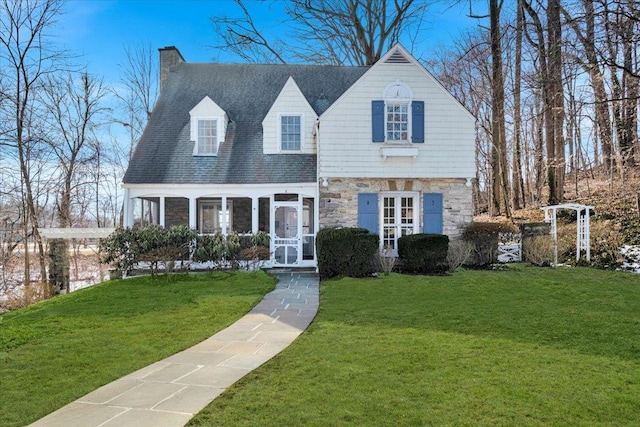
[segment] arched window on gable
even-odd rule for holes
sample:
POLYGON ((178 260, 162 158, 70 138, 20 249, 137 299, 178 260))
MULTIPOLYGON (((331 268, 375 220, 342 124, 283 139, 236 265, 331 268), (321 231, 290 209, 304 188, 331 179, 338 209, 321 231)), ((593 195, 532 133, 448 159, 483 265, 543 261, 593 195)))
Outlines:
POLYGON ((424 143, 424 101, 417 101, 413 99, 413 94, 409 86, 399 80, 397 80, 387 86, 383 92, 383 100, 372 100, 372 130, 373 142, 400 143, 424 143))

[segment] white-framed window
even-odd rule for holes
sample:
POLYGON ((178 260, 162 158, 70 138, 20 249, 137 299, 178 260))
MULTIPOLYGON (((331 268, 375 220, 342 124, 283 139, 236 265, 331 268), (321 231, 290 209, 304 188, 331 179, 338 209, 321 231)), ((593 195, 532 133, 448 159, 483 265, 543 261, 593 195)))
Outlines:
POLYGON ((302 140, 303 118, 302 114, 281 114, 279 117, 279 121, 280 151, 300 151, 302 148, 302 140))
POLYGON ((397 254, 397 242, 399 237, 412 234, 419 232, 419 197, 418 193, 409 192, 411 193, 381 193, 381 206, 382 208, 380 212, 381 218, 380 224, 381 228, 381 243, 383 248, 391 248, 396 256, 397 254))
POLYGON ((193 150, 193 156, 217 156, 220 145, 224 143, 228 123, 229 119, 225 111, 221 108, 209 97, 205 96, 200 102, 189 111, 190 119, 190 141, 194 141, 193 150))
POLYGON ((218 119, 197 119, 197 137, 194 155, 217 155, 218 145, 218 140, 217 136, 218 132, 218 119))
POLYGON ((232 229, 232 201, 227 200, 226 212, 222 210, 222 199, 212 199, 210 200, 201 200, 198 204, 198 210, 199 232, 203 234, 212 234, 223 231, 223 225, 225 226, 224 229, 228 231, 232 229))
POLYGON ((387 86, 384 91, 385 111, 385 141, 393 143, 406 143, 410 142, 411 116, 411 111, 410 107, 413 96, 411 89, 405 84, 398 80, 387 86))
POLYGON ((394 102, 386 101, 386 140, 389 142, 409 141, 409 102, 394 102))

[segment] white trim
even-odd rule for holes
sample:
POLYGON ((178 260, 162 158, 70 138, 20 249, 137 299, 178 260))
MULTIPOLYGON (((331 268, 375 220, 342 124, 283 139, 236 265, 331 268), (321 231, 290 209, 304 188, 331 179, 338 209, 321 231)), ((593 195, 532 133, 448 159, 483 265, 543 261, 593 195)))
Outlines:
POLYGON ((70 239, 75 238, 79 239, 86 238, 106 238, 117 229, 113 228, 38 228, 38 233, 43 237, 47 239, 70 239))
POLYGON ((159 225, 163 227, 165 227, 165 218, 166 214, 165 207, 165 196, 160 196, 159 199, 159 209, 160 207, 159 216, 159 225))
POLYGON ((410 102, 413 98, 413 92, 409 86, 405 83, 398 79, 393 82, 387 85, 384 90, 382 94, 383 99, 388 100, 408 101, 410 102), (398 91, 404 91, 408 92, 408 96, 398 96, 399 92, 396 93, 396 97, 392 95, 393 90, 392 90, 396 86, 398 91), (387 93, 390 91, 391 90, 391 93, 387 93))
POLYGON ((419 149, 407 144, 406 146, 395 143, 395 144, 390 142, 388 146, 380 148, 380 154, 384 161, 386 161, 388 157, 411 157, 413 162, 418 157, 419 153, 419 149))

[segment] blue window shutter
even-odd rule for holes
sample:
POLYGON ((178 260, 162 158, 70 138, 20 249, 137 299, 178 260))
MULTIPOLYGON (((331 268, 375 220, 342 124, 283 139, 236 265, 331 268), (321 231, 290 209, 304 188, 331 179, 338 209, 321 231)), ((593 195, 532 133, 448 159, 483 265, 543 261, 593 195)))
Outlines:
POLYGON ((424 132, 425 128, 424 113, 424 101, 412 101, 412 143, 424 143, 424 132))
POLYGON ((379 233, 378 223, 379 219, 378 208, 378 194, 374 193, 358 193, 358 227, 366 229, 371 233, 375 234, 379 233))
POLYGON ((385 106, 384 101, 378 100, 374 100, 372 103, 372 142, 384 142, 385 140, 384 117, 385 119, 385 106))
POLYGON ((443 234, 443 197, 442 193, 425 193, 423 203, 423 232, 430 234, 443 234))

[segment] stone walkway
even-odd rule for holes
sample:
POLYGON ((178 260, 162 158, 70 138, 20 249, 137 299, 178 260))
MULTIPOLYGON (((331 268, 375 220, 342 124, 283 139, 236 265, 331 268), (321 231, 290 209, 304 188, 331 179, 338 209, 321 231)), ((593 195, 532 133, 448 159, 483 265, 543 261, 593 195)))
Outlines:
POLYGON ((183 426, 197 413, 230 386, 251 371, 266 362, 293 342, 308 326, 317 312, 319 301, 319 283, 316 273, 279 272, 275 274, 279 281, 275 290, 270 293, 249 313, 232 325, 197 345, 106 385, 35 422, 31 426, 70 426, 93 427, 112 426, 159 427, 183 426))

